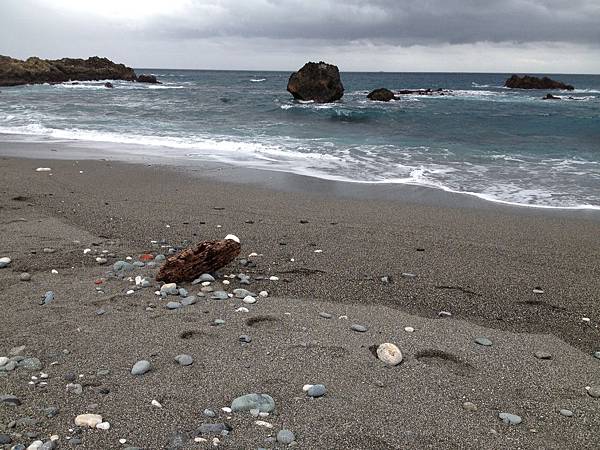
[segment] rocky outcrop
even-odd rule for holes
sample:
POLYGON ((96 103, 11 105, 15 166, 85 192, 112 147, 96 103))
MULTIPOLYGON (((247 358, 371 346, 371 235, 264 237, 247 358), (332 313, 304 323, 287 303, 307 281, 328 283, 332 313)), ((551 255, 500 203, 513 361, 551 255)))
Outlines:
POLYGON ((135 81, 137 77, 134 70, 122 64, 116 64, 106 58, 92 57, 85 59, 77 59, 65 58, 58 60, 45 60, 35 57, 31 57, 24 61, 0 55, 0 86, 13 86, 27 84, 54 83, 60 83, 72 80, 85 81, 95 81, 108 79, 117 80, 135 81))
POLYGON ((141 83, 142 83, 162 84, 157 80, 156 76, 147 74, 141 74, 137 77, 137 81, 141 83))
POLYGON ((440 96, 447 95, 452 95, 452 91, 440 88, 434 89, 428 88, 426 89, 406 90, 402 90, 398 91, 399 96, 400 95, 442 95, 440 96))
POLYGON ((540 78, 526 75, 521 77, 517 75, 512 75, 505 83, 505 87, 523 89, 540 89, 553 90, 557 89, 566 90, 574 90, 573 86, 551 79, 547 77, 540 78))
POLYGON ((546 100, 561 100, 561 97, 555 96, 551 94, 548 94, 541 99, 546 100))
POLYGON ((388 102, 395 99, 395 94, 391 91, 385 88, 380 88, 372 91, 368 94, 367 98, 373 101, 388 102))
POLYGON ((107 81, 104 85, 104 87, 112 89, 113 87, 114 89, 114 85, 112 83, 108 82, 107 81))
POLYGON ((319 103, 326 103, 333 102, 342 98, 344 92, 344 88, 340 78, 339 70, 337 66, 321 62, 317 63, 311 62, 307 62, 299 71, 295 72, 290 76, 287 89, 297 100, 312 101, 319 103))

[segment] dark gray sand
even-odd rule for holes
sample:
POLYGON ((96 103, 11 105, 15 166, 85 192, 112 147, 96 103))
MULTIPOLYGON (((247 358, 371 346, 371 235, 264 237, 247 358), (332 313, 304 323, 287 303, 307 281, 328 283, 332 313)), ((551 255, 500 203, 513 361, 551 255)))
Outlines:
MULTIPOLYGON (((0 257, 11 257, 11 264, 0 270, 0 357, 9 357, 12 347, 25 346, 20 355, 39 358, 43 369, 0 371, 0 395, 13 394, 22 402, 19 406, 0 405, 0 440, 6 435, 13 441, 0 449, 58 436, 58 448, 107 449, 134 448, 167 449, 179 432, 185 448, 210 448, 217 436, 218 447, 241 449, 288 447, 268 440, 283 428, 293 431, 297 449, 477 448, 597 448, 600 441, 600 399, 589 395, 600 382, 600 360, 592 356, 600 347, 600 220, 581 214, 524 213, 521 209, 417 206, 406 202, 363 200, 278 191, 202 178, 172 169, 98 161, 21 160, 0 159, 0 257), (243 254, 220 274, 249 274, 252 284, 240 286, 237 278, 224 285, 222 275, 212 287, 230 292, 239 287, 270 294, 247 306, 240 299, 218 300, 199 297, 196 304, 169 311, 164 305, 180 297, 159 298, 153 278, 158 268, 139 267, 122 278, 110 274, 114 262, 146 253, 159 254, 190 241, 221 238, 230 233, 240 236, 243 254), (235 397, 254 392, 272 395, 277 407, 268 417, 254 417, 248 412, 224 412, 235 397), (374 345, 391 341, 403 351, 404 361, 397 367, 387 367, 373 355, 374 345), (100 414, 110 430, 77 429, 73 419, 83 413, 100 414), (224 423, 232 427, 228 435, 196 435, 202 423, 224 423), (326 395, 312 400, 303 390, 304 384, 325 384, 326 395), (139 377, 129 374, 134 362, 149 359, 153 370, 139 377), (83 387, 82 393, 67 392, 65 375, 71 373, 83 387), (195 363, 184 368, 173 361, 178 354, 191 354, 195 363), (506 425, 498 414, 511 413, 523 418, 519 425, 506 425), (138 274, 153 283, 128 295, 138 274), (50 289, 56 299, 43 307, 39 302, 50 289), (43 408, 59 407, 58 415, 48 419, 43 408), (474 343, 480 336, 492 340, 491 347, 474 343), (352 323, 366 326, 364 334, 350 330, 352 323), (549 352, 551 360, 535 358, 534 352, 549 352), (206 407, 218 413, 215 419, 202 415, 206 407), (19 281, 21 272, 31 273, 31 281, 19 281), (250 259, 256 267, 241 266, 240 259, 250 259), (241 344, 240 335, 251 336, 251 343, 241 344), (52 167, 52 172, 35 172, 36 167, 52 167), (478 410, 464 409, 464 402, 472 402, 478 410), (108 263, 99 266, 95 258, 105 256, 108 263), (572 418, 559 413, 560 409, 572 410, 572 418), (319 316, 320 311, 333 315, 329 320, 319 316), (68 437, 82 440, 75 448, 68 437), (254 423, 262 419, 274 428, 254 423)), ((195 295, 202 285, 181 284, 195 295)))

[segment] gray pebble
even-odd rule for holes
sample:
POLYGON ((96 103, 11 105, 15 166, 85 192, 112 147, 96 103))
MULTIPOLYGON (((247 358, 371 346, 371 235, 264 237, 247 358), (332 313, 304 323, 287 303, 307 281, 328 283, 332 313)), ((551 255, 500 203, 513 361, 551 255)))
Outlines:
POLYGON ((191 296, 180 299, 180 303, 184 306, 189 306, 194 304, 198 301, 197 300, 196 296, 191 296))
POLYGON ((52 248, 43 248, 43 253, 52 254, 50 253, 55 253, 56 251, 56 249, 52 248))
POLYGON ((277 434, 277 441, 283 444, 291 444, 295 439, 294 433, 289 430, 283 429, 284 430, 280 430, 277 434))
POLYGON ((235 298, 242 299, 248 296, 256 297, 257 295, 245 289, 239 288, 233 290, 233 295, 234 293, 235 298))
POLYGON ((552 355, 550 353, 542 351, 536 351, 534 354, 535 357, 539 359, 546 360, 552 359, 552 355))
POLYGON ((7 394, 5 395, 0 395, 0 404, 2 404, 12 406, 17 406, 21 405, 21 402, 19 398, 13 395, 7 394))
POLYGON ((181 354, 175 357, 175 361, 178 363, 182 366, 188 366, 192 364, 193 364, 193 360, 192 356, 185 354, 181 354))
POLYGON ((105 314, 105 310, 103 309, 99 309, 97 310, 96 311, 96 315, 101 315, 105 314))
POLYGON ((183 297, 187 297, 188 295, 188 291, 184 288, 179 288, 178 290, 179 296, 183 297))
POLYGON ((154 261, 159 262, 165 261, 166 260, 166 256, 163 254, 158 254, 154 259, 154 261))
POLYGON ((463 409, 470 412, 474 412, 478 410, 478 407, 473 403, 468 401, 463 403, 463 409))
POLYGON ((136 362, 132 368, 131 370, 131 374, 134 375, 141 375, 146 373, 151 370, 151 365, 149 361, 145 360, 141 360, 137 362, 136 362))
POLYGON ((77 378, 76 374, 72 372, 68 372, 63 375, 63 379, 66 381, 72 382, 76 380, 77 378))
POLYGON ((1 258, 0 259, 0 269, 8 267, 11 263, 11 259, 7 257, 3 257, 1 258))
POLYGON ((203 413, 206 417, 216 417, 217 414, 212 410, 207 408, 207 409, 204 410, 203 413))
POLYGON ((203 274, 192 282, 193 285, 199 284, 205 282, 214 282, 215 280, 215 278, 211 275, 206 273, 204 274, 203 274))
POLYGON ((221 434, 225 431, 227 432, 231 431, 231 427, 224 423, 203 423, 197 431, 201 434, 221 434))
POLYGON ((0 434, 0 445, 6 445, 11 443, 12 441, 11 437, 9 435, 5 434, 0 434))
POLYGON ((229 299, 229 296, 227 292, 223 291, 214 291, 211 296, 211 299, 220 300, 225 300, 229 299))
POLYGON ((218 326, 220 325, 224 325, 226 323, 225 320, 221 319, 215 319, 213 323, 218 326))
POLYGON ((182 307, 182 304, 178 302, 172 301, 171 301, 166 304, 166 308, 170 310, 178 309, 182 307))
POLYGON ((558 412, 563 416, 567 417, 571 417, 575 414, 570 410, 566 409, 562 409, 558 412))
POLYGON ((68 383, 66 387, 66 391, 74 394, 78 395, 82 393, 83 389, 82 385, 77 383, 78 384, 68 383))
POLYGON ((43 305, 46 305, 50 303, 55 300, 55 295, 53 291, 47 291, 44 295, 42 302, 43 305))
POLYGON ((522 422, 522 418, 520 416, 508 413, 499 413, 499 417, 505 424, 510 425, 517 425, 521 423, 522 422))
POLYGON ((596 351, 593 355, 595 358, 600 359, 600 351, 596 351))
POLYGON ((331 314, 324 312, 320 312, 319 315, 322 318, 327 319, 331 319, 333 316, 331 314))
POLYGON ((50 406, 51 407, 44 408, 44 413, 48 418, 52 418, 59 414, 59 410, 60 411, 58 407, 50 406))
POLYGON ((33 357, 23 358, 20 362, 19 360, 18 366, 23 368, 27 370, 35 371, 40 370, 42 369, 42 365, 41 361, 37 358, 33 357))
POLYGON ((307 395, 311 397, 320 397, 326 394, 326 387, 321 384, 317 384, 312 386, 307 390, 307 395))
POLYGON ((592 386, 588 391, 588 393, 591 397, 596 398, 600 398, 600 386, 592 386))
POLYGON ((20 281, 30 281, 31 279, 31 274, 30 274, 26 272, 22 272, 19 277, 20 281))
POLYGON ((230 406, 233 411, 248 411, 252 409, 259 409, 260 412, 264 412, 271 413, 275 408, 275 403, 272 397, 266 394, 251 393, 235 398, 230 406))
POLYGON ((358 332, 365 332, 367 331, 367 327, 359 324, 352 324, 350 328, 351 328, 351 330, 358 332))
POLYGON ((135 266, 125 261, 120 260, 122 261, 118 261, 113 264, 113 271, 116 272, 126 272, 133 271, 135 266))
POLYGON ((479 337, 474 340, 475 342, 476 343, 482 346, 492 346, 492 344, 493 344, 491 340, 485 337, 479 337))
POLYGON ((57 447, 57 445, 55 441, 50 440, 48 441, 47 441, 41 446, 39 450, 55 450, 57 447))
POLYGON ((242 335, 239 337, 239 341, 243 343, 249 343, 253 340, 252 339, 249 335, 242 335))

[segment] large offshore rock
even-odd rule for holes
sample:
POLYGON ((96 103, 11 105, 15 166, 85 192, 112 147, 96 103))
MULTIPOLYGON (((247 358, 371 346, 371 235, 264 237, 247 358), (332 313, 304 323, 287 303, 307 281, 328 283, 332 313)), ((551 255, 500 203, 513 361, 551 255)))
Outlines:
POLYGON ((307 62, 299 71, 292 73, 289 79, 287 89, 297 100, 312 101, 319 103, 324 103, 333 102, 342 98, 344 92, 344 88, 340 78, 339 70, 337 66, 321 62, 317 63, 311 62, 307 62))
POLYGON ((574 90, 573 86, 551 79, 547 77, 540 78, 526 75, 521 77, 517 75, 512 75, 505 83, 505 87, 523 89, 543 89, 552 90, 556 89, 569 90, 574 90))
POLYGON ((385 88, 380 88, 372 91, 368 94, 367 98, 373 101, 388 102, 396 98, 394 93, 390 90, 385 88))

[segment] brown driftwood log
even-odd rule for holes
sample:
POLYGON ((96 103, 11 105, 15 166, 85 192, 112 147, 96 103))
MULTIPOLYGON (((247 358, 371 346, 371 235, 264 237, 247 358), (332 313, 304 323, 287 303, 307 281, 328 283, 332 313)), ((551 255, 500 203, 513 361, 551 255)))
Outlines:
POLYGON ((230 263, 240 254, 241 246, 237 240, 231 239, 222 239, 224 240, 204 241, 198 244, 194 247, 189 248, 174 256, 168 258, 156 276, 156 281, 163 281, 169 283, 173 282, 192 281, 204 273, 209 273, 214 272, 230 263))

